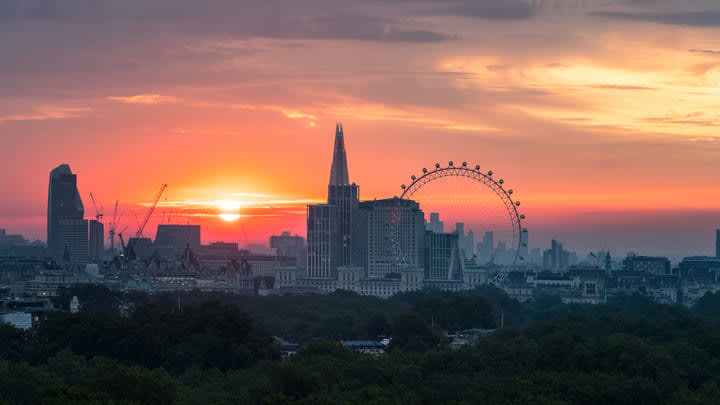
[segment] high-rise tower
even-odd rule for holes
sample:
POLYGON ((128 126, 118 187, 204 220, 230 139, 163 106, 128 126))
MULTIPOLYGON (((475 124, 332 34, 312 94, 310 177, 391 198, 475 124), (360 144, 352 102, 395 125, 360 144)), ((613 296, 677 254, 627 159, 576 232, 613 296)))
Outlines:
POLYGON ((77 179, 67 164, 63 164, 51 171, 49 181, 47 229, 47 237, 48 247, 52 255, 58 259, 63 258, 79 263, 87 262, 88 254, 88 222, 83 219, 84 213, 84 207, 77 186, 77 179))
POLYGON ((333 156, 333 161, 331 169, 330 182, 328 188, 328 204, 337 206, 336 220, 338 236, 340 239, 340 250, 337 262, 337 266, 347 266, 352 265, 353 257, 352 251, 353 245, 353 233, 359 201, 359 187, 355 184, 349 184, 349 176, 342 124, 336 124, 336 131, 333 156))
POLYGON ((352 265, 353 257, 353 232, 359 201, 359 187, 355 184, 350 184, 347 159, 342 125, 338 123, 336 129, 330 178, 328 189, 328 204, 308 206, 308 225, 307 232, 308 254, 308 276, 314 278, 332 278, 336 277, 338 266, 345 266, 352 265))

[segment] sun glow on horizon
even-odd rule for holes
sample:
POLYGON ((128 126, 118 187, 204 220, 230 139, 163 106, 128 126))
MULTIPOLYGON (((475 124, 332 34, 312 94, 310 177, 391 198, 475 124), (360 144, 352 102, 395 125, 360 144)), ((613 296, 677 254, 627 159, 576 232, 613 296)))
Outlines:
POLYGON ((227 222, 232 222, 236 220, 241 216, 240 214, 232 213, 222 213, 217 215, 223 220, 227 222))

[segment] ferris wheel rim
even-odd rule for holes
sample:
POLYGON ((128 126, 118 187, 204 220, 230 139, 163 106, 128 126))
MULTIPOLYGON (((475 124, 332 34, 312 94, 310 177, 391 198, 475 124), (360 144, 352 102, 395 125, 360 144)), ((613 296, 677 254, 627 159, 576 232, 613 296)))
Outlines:
MULTIPOLYGON (((431 170, 423 168, 422 173, 419 177, 412 175, 410 184, 401 186, 403 192, 399 198, 404 199, 410 199, 414 194, 432 181, 447 177, 464 177, 477 181, 491 189, 502 201, 509 216, 513 232, 513 250, 515 251, 513 255, 512 265, 518 264, 518 260, 525 260, 520 255, 521 249, 526 242, 525 240, 527 231, 522 225, 525 215, 520 213, 518 209, 520 202, 512 199, 513 190, 504 188, 504 179, 495 180, 493 171, 484 172, 480 170, 480 164, 473 167, 468 167, 466 161, 456 167, 451 160, 447 166, 442 166, 437 162, 431 170)), ((505 276, 503 273, 498 281, 502 282, 505 276)))

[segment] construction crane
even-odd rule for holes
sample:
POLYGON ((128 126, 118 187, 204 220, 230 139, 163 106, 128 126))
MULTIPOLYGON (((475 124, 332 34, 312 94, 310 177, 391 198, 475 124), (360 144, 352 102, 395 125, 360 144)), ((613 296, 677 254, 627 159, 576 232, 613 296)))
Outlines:
POLYGON ((109 234, 110 246, 111 251, 114 255, 114 244, 116 232, 117 228, 119 224, 118 207, 119 202, 120 201, 116 200, 114 207, 112 222, 110 224, 108 234, 109 234))
POLYGON ((160 199, 167 188, 167 184, 163 184, 160 189, 155 196, 152 203, 148 209, 144 219, 140 225, 136 233, 135 238, 142 238, 142 233, 144 229, 148 223, 154 211, 157 206, 160 199))
POLYGON ((95 211, 96 220, 99 222, 102 222, 103 214, 103 210, 102 206, 99 210, 95 199, 95 198, 92 192, 90 192, 90 198, 95 211))

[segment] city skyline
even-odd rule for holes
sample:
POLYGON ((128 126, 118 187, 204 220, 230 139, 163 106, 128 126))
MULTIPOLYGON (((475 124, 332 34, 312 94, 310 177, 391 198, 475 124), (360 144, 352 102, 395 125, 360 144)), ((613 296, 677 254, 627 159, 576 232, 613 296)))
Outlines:
POLYGON ((437 8, 428 2, 382 2, 383 8, 359 5, 319 0, 303 5, 211 1, 201 10, 187 2, 168 19, 161 2, 148 11, 137 0, 101 8, 70 0, 61 5, 14 3, 0 9, 0 49, 11 62, 0 66, 0 147, 6 152, 0 170, 16 175, 1 178, 0 189, 12 191, 0 200, 0 225, 31 239, 44 239, 47 171, 67 162, 78 175, 87 218, 93 218, 87 195, 92 191, 108 211, 118 199, 131 229, 161 183, 170 185, 167 204, 162 200, 155 222, 201 223, 205 242, 216 240, 257 242, 282 231, 304 234, 306 205, 324 200, 329 132, 336 121, 344 122, 353 164, 352 179, 363 186, 362 199, 393 197, 412 174, 437 162, 465 160, 494 170, 518 191, 532 236, 531 247, 546 247, 553 237, 577 252, 604 249, 676 256, 713 254, 713 232, 720 222, 714 180, 720 173, 715 161, 717 115, 710 109, 718 95, 720 65, 717 21, 701 17, 719 15, 720 5, 711 1, 600 2, 454 1, 437 8), (277 23, 269 27, 256 24, 270 14, 277 23), (137 34, 151 28, 150 41, 138 41, 137 34))

